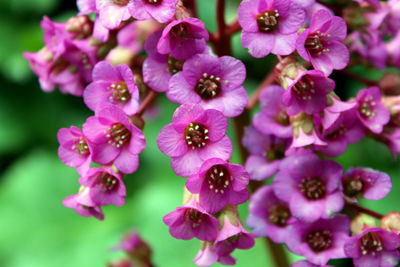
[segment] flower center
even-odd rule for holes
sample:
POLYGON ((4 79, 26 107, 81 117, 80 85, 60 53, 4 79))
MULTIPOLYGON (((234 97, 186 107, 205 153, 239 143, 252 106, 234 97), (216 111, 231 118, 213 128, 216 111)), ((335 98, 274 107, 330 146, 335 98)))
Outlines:
POLYGON ((330 37, 330 34, 324 33, 317 31, 317 32, 309 34, 305 42, 305 46, 311 55, 320 55, 326 52, 330 52, 330 49, 326 48, 324 48, 324 45, 326 45, 330 43, 326 41, 325 37, 330 37))
POLYGON ((315 94, 314 86, 315 84, 314 82, 309 75, 304 75, 300 80, 296 82, 297 83, 293 86, 293 90, 297 97, 304 100, 311 100, 313 95, 314 94, 315 94))
POLYGON ((188 146, 192 147, 192 149, 204 147, 207 143, 209 138, 208 135, 208 130, 204 125, 192 122, 188 126, 185 130, 185 136, 186 142, 188 146))
POLYGON ((192 38, 192 34, 190 26, 186 23, 180 23, 172 27, 170 35, 171 34, 174 38, 188 39, 192 38))
POLYGON ((92 33, 93 28, 93 24, 89 17, 87 16, 76 16, 71 18, 67 21, 66 28, 68 32, 76 34, 75 39, 83 39, 89 37, 92 33))
POLYGON ((266 153, 265 156, 268 162, 271 162, 275 160, 284 158, 285 156, 285 145, 281 143, 272 143, 269 149, 266 153))
POLYGON ((182 70, 184 62, 184 60, 178 60, 174 58, 171 56, 169 56, 168 59, 167 63, 168 65, 168 69, 171 74, 174 74, 182 70))
POLYGON ((100 190, 104 192, 107 191, 111 191, 115 189, 117 185, 118 181, 118 179, 112 175, 106 172, 103 172, 99 174, 96 181, 96 187, 100 189, 100 190))
POLYGON ((336 140, 336 139, 341 137, 342 136, 347 132, 347 128, 342 124, 340 124, 338 128, 334 131, 328 134, 326 137, 328 140, 336 140))
POLYGON ((74 142, 71 148, 71 149, 76 151, 82 156, 84 156, 90 153, 88 145, 84 137, 79 137, 81 138, 74 139, 74 142))
POLYGON ((260 32, 269 33, 273 31, 278 28, 278 19, 279 15, 278 10, 273 10, 275 11, 266 11, 257 15, 256 20, 257 20, 258 28, 260 32))
POLYGON ((376 255, 374 254, 383 250, 382 244, 378 234, 373 232, 370 232, 366 234, 360 239, 360 246, 362 254, 365 255, 367 254, 376 255))
POLYGON ((273 206, 272 206, 269 211, 268 218, 269 222, 278 226, 283 227, 287 225, 287 222, 290 217, 291 217, 291 213, 289 209, 286 205, 282 204, 278 204, 273 206))
POLYGON ((228 170, 224 165, 215 165, 209 169, 206 174, 206 178, 209 185, 209 189, 214 191, 215 193, 219 193, 224 194, 230 183, 233 179, 228 170))
POLYGON ((323 198, 326 194, 326 189, 325 185, 321 179, 319 178, 307 178, 302 180, 299 186, 301 192, 302 192, 304 196, 310 200, 317 200, 323 198))
POLYGON ((316 231, 308 234, 306 238, 306 241, 311 249, 315 252, 320 252, 330 248, 332 245, 332 235, 330 231, 329 230, 325 230, 323 231, 316 231))
POLYGON ((112 90, 111 91, 111 95, 108 99, 112 102, 120 101, 121 102, 126 102, 131 99, 131 95, 126 84, 126 82, 120 81, 121 82, 113 83, 106 89, 112 90))
POLYGON ((199 79, 195 88, 196 93, 201 97, 204 99, 208 100, 218 96, 221 90, 220 77, 219 77, 205 73, 203 73, 203 77, 199 79))
POLYGON ((131 0, 111 0, 113 4, 122 6, 126 6, 129 2, 131 0))
POLYGON ((161 4, 162 2, 162 0, 146 0, 144 1, 148 4, 155 5, 155 6, 161 4))
POLYGON ((361 176, 358 175, 354 177, 348 177, 342 182, 343 186, 345 195, 351 197, 356 197, 361 193, 362 193, 364 187, 363 183, 361 179, 361 176))
POLYGON ((287 114, 284 110, 281 110, 275 115, 274 120, 275 122, 283 126, 289 126, 290 124, 289 116, 287 114))
POLYGON ((376 103, 373 98, 372 96, 368 96, 360 103, 359 107, 359 111, 362 117, 366 119, 372 119, 375 115, 376 114, 375 109, 376 103))
POLYGON ((108 139, 108 143, 118 148, 129 142, 131 135, 130 131, 122 124, 120 123, 114 123, 113 125, 106 130, 105 131, 106 136, 109 140, 108 139))
POLYGON ((188 222, 192 223, 192 227, 195 228, 199 226, 202 222, 202 220, 203 214, 197 210, 196 209, 188 208, 189 209, 185 209, 184 216, 188 222))

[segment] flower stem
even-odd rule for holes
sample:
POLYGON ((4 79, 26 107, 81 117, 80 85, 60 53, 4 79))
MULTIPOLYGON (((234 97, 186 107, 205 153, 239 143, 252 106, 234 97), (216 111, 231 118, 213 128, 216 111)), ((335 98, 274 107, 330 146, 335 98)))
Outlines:
POLYGON ((355 211, 359 213, 363 213, 371 216, 377 219, 381 220, 381 219, 385 216, 381 214, 372 210, 365 208, 356 204, 352 204, 348 203, 347 205, 346 203, 346 207, 355 211))
POLYGON ((145 97, 140 105, 138 110, 136 114, 136 115, 140 116, 144 115, 143 114, 147 109, 155 100, 158 94, 157 92, 150 90, 149 91, 149 92, 145 97))

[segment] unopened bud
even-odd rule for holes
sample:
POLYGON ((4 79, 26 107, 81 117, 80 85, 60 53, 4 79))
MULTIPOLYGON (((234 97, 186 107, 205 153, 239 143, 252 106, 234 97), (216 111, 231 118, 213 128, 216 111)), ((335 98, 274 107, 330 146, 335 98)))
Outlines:
POLYGON ((397 234, 400 234, 400 213, 398 212, 391 212, 384 216, 381 221, 381 227, 386 230, 389 231, 393 232, 397 234))

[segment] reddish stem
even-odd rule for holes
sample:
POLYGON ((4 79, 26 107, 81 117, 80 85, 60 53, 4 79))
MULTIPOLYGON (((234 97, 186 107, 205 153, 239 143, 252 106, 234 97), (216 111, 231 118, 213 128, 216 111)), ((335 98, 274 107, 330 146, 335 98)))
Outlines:
POLYGON ((140 105, 137 113, 135 114, 138 116, 142 116, 143 114, 147 109, 155 100, 158 94, 157 92, 150 90, 148 94, 145 97, 140 105))
POLYGON ((362 207, 356 204, 348 204, 345 206, 359 213, 363 213, 371 216, 377 219, 381 220, 381 219, 385 216, 381 214, 372 210, 362 207))
POLYGON ((235 21, 230 24, 226 26, 225 33, 225 35, 232 35, 240 31, 241 29, 241 27, 237 19, 235 21))
POLYGON ((276 76, 274 71, 275 65, 270 72, 267 75, 259 86, 253 94, 249 100, 248 104, 246 108, 249 110, 253 109, 257 104, 259 100, 261 93, 265 87, 266 87, 273 84, 275 81, 276 76))

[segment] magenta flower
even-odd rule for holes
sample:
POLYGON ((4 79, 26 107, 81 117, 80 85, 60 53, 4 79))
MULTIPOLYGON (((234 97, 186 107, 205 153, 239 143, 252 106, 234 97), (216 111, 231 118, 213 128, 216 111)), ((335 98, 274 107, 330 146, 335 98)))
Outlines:
POLYGON ((392 184, 390 176, 385 173, 381 172, 368 168, 351 168, 342 176, 342 185, 344 194, 355 202, 359 198, 363 197, 372 200, 376 200, 384 198, 391 190, 392 184))
POLYGON ((92 160, 99 164, 114 164, 119 171, 126 174, 134 172, 138 166, 138 154, 142 152, 146 144, 145 138, 140 129, 130 123, 129 119, 123 111, 117 107, 113 106, 107 106, 102 109, 94 116, 88 118, 83 126, 83 133, 89 141, 93 149, 92 152, 92 160))
POLYGON ((291 231, 287 236, 287 241, 286 243, 290 250, 297 254, 303 255, 312 263, 319 265, 324 265, 331 259, 344 258, 346 257, 343 249, 344 244, 349 238, 350 223, 347 216, 338 215, 331 219, 320 219, 310 224, 306 224, 302 222, 294 223, 291 231))
MULTIPOLYGON (((158 53, 157 48, 157 43, 161 36, 161 30, 152 34, 147 40, 145 44, 145 49, 148 55, 143 64, 143 78, 145 83, 153 90, 159 92, 166 92, 169 88, 169 82, 171 77, 182 70, 185 60, 178 60, 169 55, 165 55, 158 53)), ((203 50, 201 53, 208 51, 207 46, 204 52, 203 50)))
POLYGON ((121 206, 125 203, 126 189, 122 179, 121 175, 115 172, 110 168, 102 167, 104 168, 93 168, 89 170, 86 174, 79 179, 79 183, 89 189, 88 195, 96 205, 103 206, 111 204, 117 206, 121 206))
POLYGON ((96 12, 96 0, 76 0, 79 11, 79 14, 82 15, 86 15, 91 13, 96 12))
POLYGON ((309 28, 303 31, 296 42, 296 49, 300 56, 305 60, 311 62, 314 68, 323 71, 327 76, 331 73, 333 69, 341 69, 345 68, 349 61, 349 52, 347 48, 343 43, 346 36, 347 27, 345 21, 340 17, 331 15, 331 13, 322 9, 313 14, 309 28))
POLYGON ((246 188, 249 182, 249 176, 245 169, 240 165, 228 163, 224 160, 217 158, 212 158, 205 161, 201 166, 200 170, 195 174, 190 176, 186 183, 186 185, 189 191, 195 194, 200 194, 199 201, 200 205, 205 208, 205 210, 212 214, 218 212, 228 204, 237 205, 247 201, 249 197, 249 193, 246 188))
POLYGON ((57 138, 60 145, 58 151, 59 159, 68 166, 77 168, 78 172, 82 175, 90 168, 91 160, 91 150, 89 144, 86 139, 81 130, 75 126, 71 126, 70 128, 63 128, 58 131, 57 138))
POLYGON ((157 45, 157 49, 160 54, 169 54, 176 59, 181 60, 186 59, 198 53, 204 51, 206 44, 206 40, 208 40, 209 36, 204 24, 202 21, 196 18, 189 18, 181 20, 175 20, 170 23, 165 27, 163 31, 160 39, 157 45))
POLYGON ((182 104, 185 103, 197 103, 208 109, 215 109, 221 111, 226 117, 234 117, 242 113, 247 103, 247 94, 242 85, 246 77, 246 72, 244 64, 240 61, 232 57, 224 56, 220 58, 204 54, 198 54, 184 63, 182 72, 176 74, 170 79, 169 88, 167 92, 167 97, 173 102, 182 104))
POLYGON ((295 48, 295 44, 297 36, 297 30, 303 25, 305 18, 305 11, 293 1, 289 0, 243 0, 240 5, 238 11, 238 20, 243 30, 241 40, 244 47, 248 49, 250 54, 254 57, 263 57, 271 53, 278 55, 287 55, 293 52, 295 48))
POLYGON ((281 138, 287 138, 292 137, 292 126, 291 128, 289 117, 286 112, 286 108, 282 101, 282 96, 285 91, 282 87, 275 85, 267 87, 263 90, 260 96, 260 101, 261 111, 255 115, 253 120, 253 124, 256 129, 262 133, 275 135, 281 138))
POLYGON ((100 220, 104 220, 104 215, 100 207, 93 202, 89 195, 89 188, 83 188, 78 194, 70 196, 64 199, 62 202, 63 205, 69 208, 73 208, 80 216, 89 217, 94 217, 100 220))
POLYGON ((327 106, 324 110, 323 116, 321 120, 321 122, 323 129, 329 129, 344 112, 349 110, 355 108, 357 104, 355 101, 349 101, 345 102, 341 101, 333 92, 329 95, 328 94, 327 106))
POLYGON ((196 104, 183 104, 175 112, 173 116, 172 123, 165 126, 160 132, 157 138, 157 143, 160 150, 165 154, 171 157, 171 162, 173 170, 179 175, 185 177, 196 174, 205 160, 216 157, 226 160, 230 157, 232 150, 232 145, 225 133, 228 126, 227 120, 221 112, 212 109, 206 110, 196 104))
POLYGON ((131 15, 136 19, 141 20, 145 20, 153 18, 161 23, 165 23, 171 20, 175 14, 176 10, 176 6, 179 0, 132 0, 128 7, 131 15))
POLYGON ((126 65, 113 66, 109 63, 105 61, 98 62, 93 70, 93 82, 88 85, 85 90, 83 95, 85 104, 93 111, 100 109, 104 106, 112 104, 121 108, 127 115, 131 115, 135 114, 139 106, 139 91, 135 83, 131 69, 126 65))
POLYGON ((297 221, 292 216, 287 203, 279 199, 275 194, 272 186, 268 186, 264 186, 259 189, 252 195, 249 207, 250 214, 247 220, 248 227, 252 229, 255 234, 264 237, 268 237, 276 243, 284 243, 289 232, 290 225, 297 221))
POLYGON ((188 179, 186 184, 189 190, 193 193, 200 193, 200 203, 205 209, 211 213, 215 213, 222 209, 228 203, 236 205, 245 202, 249 196, 246 186, 248 184, 249 180, 248 174, 242 166, 235 164, 230 164, 220 159, 214 158, 204 162, 198 174, 192 176, 188 179))
POLYGON ((362 90, 358 92, 356 99, 358 106, 358 116, 360 120, 364 125, 366 127, 374 133, 378 134, 382 132, 383 126, 389 122, 390 118, 390 113, 388 109, 381 103, 381 95, 380 91, 378 87, 371 87, 362 90))
POLYGON ((246 161, 245 168, 249 172, 251 179, 256 180, 264 180, 272 176, 279 170, 279 166, 281 162, 285 155, 285 152, 290 142, 290 139, 282 139, 277 137, 273 135, 265 135, 256 130, 253 126, 250 126, 245 129, 245 134, 242 141, 243 144, 249 152, 250 154, 246 161))
POLYGON ((104 27, 111 30, 119 27, 122 21, 128 20, 132 16, 129 12, 129 5, 132 0, 96 0, 96 7, 99 14, 99 18, 98 18, 104 27))
POLYGON ((292 81, 285 92, 283 93, 282 98, 283 103, 287 106, 287 113, 290 115, 295 115, 302 111, 308 114, 320 112, 326 107, 327 103, 326 97, 335 87, 335 82, 325 76, 323 72, 316 70, 304 71, 300 70, 297 78, 292 81))
POLYGON ((233 220, 226 215, 222 215, 223 226, 219 232, 217 239, 214 244, 208 243, 208 242, 204 244, 198 253, 194 261, 198 266, 208 266, 218 262, 225 265, 233 265, 237 260, 230 255, 236 249, 249 249, 253 247, 255 243, 254 239, 255 235, 247 232, 243 227, 240 222, 238 218, 233 218, 233 220))
POLYGON ((176 238, 186 240, 191 239, 195 237, 201 240, 211 242, 215 240, 217 236, 218 232, 217 228, 219 224, 218 220, 208 213, 197 201, 195 196, 192 196, 190 200, 183 206, 178 208, 174 211, 164 216, 163 221, 165 224, 169 226, 169 230, 171 235, 176 238))
POLYGON ((281 165, 280 170, 275 177, 274 186, 275 193, 280 199, 289 203, 290 210, 293 215, 303 221, 311 222, 321 218, 329 218, 335 213, 340 211, 344 205, 342 194, 339 190, 339 185, 342 172, 342 168, 338 163, 328 160, 321 160, 313 154, 290 157, 284 160, 281 165))
POLYGON ((344 245, 344 249, 346 256, 353 258, 354 267, 396 267, 400 257, 399 247, 400 249, 400 236, 394 233, 386 231, 380 228, 369 228, 363 232, 350 238, 344 245))
MULTIPOLYGON (((290 150, 301 148, 311 145, 318 146, 325 146, 328 144, 322 140, 321 134, 319 130, 321 125, 320 118, 317 116, 308 115, 304 113, 301 113, 293 117, 293 124, 292 122, 293 130, 293 139, 292 144, 290 150)), ((289 155, 288 152, 287 150, 287 155, 289 155)))
POLYGON ((341 113, 340 117, 327 129, 323 129, 322 134, 322 139, 329 145, 323 146, 317 149, 328 156, 334 157, 338 156, 342 154, 346 151, 348 145, 358 142, 364 137, 365 133, 364 128, 358 118, 356 113, 356 109, 352 109, 341 113))

